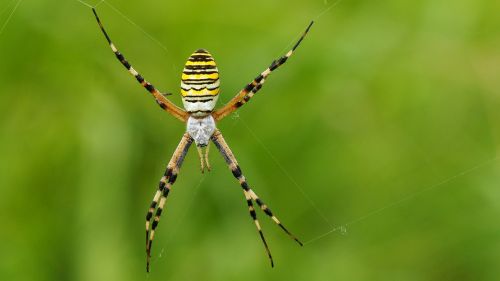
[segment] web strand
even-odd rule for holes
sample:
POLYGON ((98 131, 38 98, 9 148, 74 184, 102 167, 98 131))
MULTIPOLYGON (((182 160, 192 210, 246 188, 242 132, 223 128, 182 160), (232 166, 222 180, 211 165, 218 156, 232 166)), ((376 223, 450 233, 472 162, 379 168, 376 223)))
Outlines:
POLYGON ((309 244, 316 241, 321 239, 339 230, 343 230, 344 234, 347 230, 347 227, 361 222, 373 216, 389 209, 394 208, 400 205, 405 202, 409 201, 424 193, 428 192, 437 188, 445 185, 459 178, 469 174, 477 170, 493 163, 499 159, 498 155, 496 157, 489 159, 469 168, 464 170, 437 183, 424 188, 414 192, 382 207, 381 207, 348 222, 336 228, 332 228, 331 230, 316 237, 305 242, 304 241, 304 245, 309 244))
MULTIPOLYGON (((107 1, 105 0, 100 0, 97 4, 93 6, 82 0, 74 0, 76 1, 87 7, 92 8, 96 8, 103 3, 109 7, 116 13, 119 15, 142 33, 151 41, 158 45, 165 53, 168 56, 166 57, 170 56, 170 52, 167 47, 143 28, 132 20, 131 19, 131 18, 126 15, 116 7, 107 1)), ((177 69, 176 65, 173 61, 172 64, 172 70, 176 70, 177 69)))
MULTIPOLYGON (((10 21, 12 17, 16 11, 18 7, 23 0, 18 0, 18 1, 15 5, 11 12, 4 23, 0 28, 0 35, 1 35, 6 27, 10 21)), ((6 10, 7 10, 7 6, 2 12, 2 13, 6 10)), ((10 6, 10 3, 7 5, 10 6)))
POLYGON ((162 48, 167 54, 170 54, 169 49, 168 51, 167 47, 154 37, 147 32, 140 26, 133 21, 119 10, 113 5, 110 3, 104 0, 103 0, 99 3, 105 2, 104 3, 112 9, 118 14, 126 20, 132 25, 138 29, 152 41, 162 48))
MULTIPOLYGON (((329 0, 325 0, 324 2, 327 7, 325 8, 314 17, 313 20, 315 22, 319 20, 319 19, 333 8, 339 4, 342 0, 337 0, 332 3, 333 4, 328 5, 329 0)), ((303 31, 297 35, 292 41, 281 50, 279 54, 276 55, 276 57, 280 56, 291 48, 303 34, 303 31)))
POLYGON ((454 175, 449 177, 442 181, 427 187, 412 193, 383 207, 379 208, 364 215, 345 224, 347 226, 355 224, 372 216, 382 212, 388 209, 393 208, 422 194, 430 191, 439 187, 447 184, 459 178, 469 174, 476 170, 485 166, 491 164, 497 160, 498 160, 498 157, 494 157, 465 170, 454 175))
POLYGON ((273 161, 279 168, 282 172, 299 191, 302 195, 309 203, 315 210, 320 217, 329 225, 329 227, 334 229, 335 227, 329 220, 326 216, 319 208, 315 202, 308 196, 304 190, 284 167, 278 160, 274 155, 260 139, 250 128, 244 120, 243 121, 240 116, 240 121, 250 133, 253 137, 266 152, 273 161))
POLYGON ((93 5, 93 6, 82 0, 75 0, 78 2, 92 9, 93 8, 97 8, 98 6, 104 2, 104 0, 99 1, 97 4, 93 5))
MULTIPOLYGON (((182 224, 185 220, 184 220, 190 211, 192 207, 199 190, 206 177, 206 174, 202 174, 202 175, 197 184, 194 188, 193 194, 191 196, 188 203, 187 202, 187 206, 183 212, 179 217, 179 218, 172 229, 166 243, 169 244, 171 240, 175 237, 175 235, 182 224)), ((156 258, 152 259, 151 264, 155 264, 158 260, 162 258, 162 255, 166 247, 162 247, 159 254, 158 254, 156 258)))
POLYGON ((0 15, 1 15, 8 10, 9 10, 12 4, 15 3, 15 0, 13 0, 11 1, 4 6, 6 7, 3 7, 0 11, 0 15))
MULTIPOLYGON (((314 21, 316 21, 328 12, 333 8, 339 4, 342 0, 337 0, 328 6, 322 11, 314 18, 314 21)), ((326 0, 325 3, 326 4, 328 4, 328 1, 326 0)))

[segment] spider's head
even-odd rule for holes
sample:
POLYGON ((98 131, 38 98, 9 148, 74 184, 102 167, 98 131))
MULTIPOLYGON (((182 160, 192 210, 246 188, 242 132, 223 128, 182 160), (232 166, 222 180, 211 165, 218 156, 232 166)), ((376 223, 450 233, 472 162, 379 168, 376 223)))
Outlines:
POLYGON ((188 59, 183 70, 181 81, 181 92, 184 108, 195 117, 202 117, 211 113, 215 106, 219 92, 219 74, 214 60, 210 53, 204 49, 199 49, 192 54, 188 59))

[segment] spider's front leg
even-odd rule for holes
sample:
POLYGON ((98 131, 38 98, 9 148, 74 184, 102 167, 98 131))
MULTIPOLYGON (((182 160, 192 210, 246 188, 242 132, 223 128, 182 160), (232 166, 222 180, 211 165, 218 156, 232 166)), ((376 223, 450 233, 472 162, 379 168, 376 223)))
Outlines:
POLYGON ((298 47, 309 31, 314 22, 312 21, 308 26, 305 31, 300 38, 296 43, 291 50, 290 50, 283 56, 273 61, 269 67, 255 78, 252 82, 248 84, 234 97, 225 105, 221 108, 213 112, 212 115, 217 122, 233 112, 246 103, 260 90, 267 78, 273 71, 277 69, 282 65, 292 56, 296 49, 298 47))
POLYGON ((240 168, 234 155, 225 141, 220 131, 216 129, 211 138, 215 145, 221 153, 223 157, 228 165, 234 176, 239 182, 243 190, 249 208, 249 212, 255 224, 264 245, 272 266, 274 265, 272 257, 268 246, 263 234, 259 221, 258 221, 253 203, 255 201, 262 211, 274 221, 281 229, 287 233, 289 237, 296 241, 299 245, 303 245, 298 239, 283 226, 279 220, 268 207, 249 186, 240 168))
POLYGON ((160 181, 158 188, 146 216, 146 235, 147 271, 149 273, 149 268, 151 253, 151 248, 156 228, 159 222, 163 209, 172 186, 175 182, 184 159, 193 140, 189 134, 185 133, 182 138, 171 159, 163 176, 160 181), (152 224, 151 221, 156 208, 156 212, 152 224))
POLYGON ((153 86, 150 82, 146 81, 144 77, 137 72, 125 58, 123 54, 120 52, 118 50, 112 42, 109 36, 105 30, 96 12, 95 8, 91 8, 94 14, 98 24, 109 45, 116 57, 120 62, 137 81, 154 97, 156 102, 161 108, 169 113, 176 118, 183 122, 185 122, 189 116, 187 112, 174 104, 169 100, 153 86))

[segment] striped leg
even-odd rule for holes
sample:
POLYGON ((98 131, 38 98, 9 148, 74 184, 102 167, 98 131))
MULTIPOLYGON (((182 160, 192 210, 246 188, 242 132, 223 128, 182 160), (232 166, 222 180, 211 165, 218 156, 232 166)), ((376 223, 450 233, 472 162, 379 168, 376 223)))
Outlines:
POLYGON ((151 254, 151 248, 156 228, 158 224, 165 204, 172 185, 174 184, 184 159, 193 140, 188 133, 185 133, 174 153, 172 158, 167 166, 166 171, 160 181, 158 189, 148 210, 146 217, 146 235, 147 271, 148 273, 151 254), (152 224, 151 221, 155 208, 156 212, 152 224), (156 208, 157 204, 159 208, 156 208))
POLYGON ((247 203, 249 210, 250 215, 252 218, 255 224, 266 250, 266 252, 270 260, 272 268, 273 266, 274 268, 274 264, 272 256, 267 243, 264 236, 259 222, 254 208, 251 195, 250 195, 248 186, 245 188, 244 186, 243 190, 247 203))
POLYGON ((270 209, 260 199, 255 193, 249 186, 240 168, 234 155, 225 141, 220 131, 216 130, 212 136, 212 140, 222 155, 232 172, 235 178, 239 181, 245 195, 251 216, 255 223, 265 247, 271 262, 271 266, 273 266, 273 262, 272 257, 258 221, 256 216, 255 211, 252 200, 256 202, 264 212, 267 215, 272 218, 275 223, 283 230, 294 240, 300 245, 302 246, 301 242, 283 226, 276 216, 274 216, 270 209))
POLYGON ((147 81, 137 72, 117 49, 114 45, 110 39, 103 26, 94 8, 92 9, 100 28, 102 31, 110 46, 116 57, 122 64, 136 79, 145 89, 151 93, 160 107, 172 115, 176 118, 184 122, 188 119, 189 115, 186 111, 178 107, 162 95, 152 84, 147 81))
POLYGON ((292 55, 296 49, 300 44, 307 34, 309 30, 314 22, 312 21, 306 29, 305 31, 290 51, 289 51, 283 56, 278 59, 273 61, 269 67, 263 72, 259 75, 233 98, 225 105, 221 108, 215 111, 213 114, 214 119, 217 121, 222 119, 236 110, 247 102, 260 90, 266 79, 270 73, 278 68, 286 62, 292 55))
POLYGON ((257 203, 263 212, 267 215, 283 230, 294 240, 301 246, 303 246, 302 242, 300 241, 282 225, 278 218, 274 215, 267 205, 261 200, 253 190, 249 190, 249 194, 252 199, 257 203))

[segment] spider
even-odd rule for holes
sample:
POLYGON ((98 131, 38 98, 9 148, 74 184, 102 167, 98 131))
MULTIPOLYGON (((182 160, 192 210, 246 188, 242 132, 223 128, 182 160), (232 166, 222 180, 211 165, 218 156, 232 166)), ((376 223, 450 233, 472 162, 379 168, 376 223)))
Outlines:
POLYGON ((222 108, 214 110, 219 92, 219 76, 215 61, 209 52, 204 49, 198 49, 189 57, 182 72, 181 83, 181 93, 184 110, 172 103, 166 96, 171 94, 163 94, 137 72, 117 49, 106 32, 94 8, 92 9, 99 26, 116 57, 121 63, 147 91, 151 93, 160 107, 179 120, 186 123, 187 129, 172 156, 162 177, 146 216, 146 271, 149 272, 152 242, 164 207, 172 186, 175 182, 184 159, 192 143, 196 144, 200 161, 202 174, 205 170, 210 171, 210 165, 208 159, 210 139, 222 155, 234 177, 239 181, 246 199, 250 215, 256 227, 264 246, 272 267, 274 267, 273 259, 256 214, 253 202, 287 234, 301 246, 304 245, 291 232, 287 230, 270 209, 249 186, 234 155, 220 132, 216 127, 216 123, 236 110, 249 101, 261 88, 269 74, 284 64, 300 44, 310 29, 314 22, 312 21, 290 51, 283 56, 273 61, 269 67, 248 84, 222 108))

